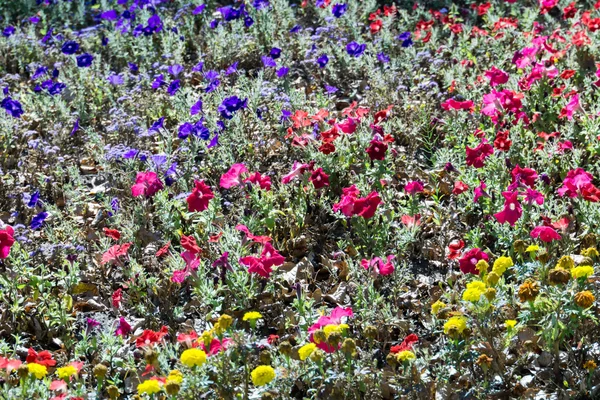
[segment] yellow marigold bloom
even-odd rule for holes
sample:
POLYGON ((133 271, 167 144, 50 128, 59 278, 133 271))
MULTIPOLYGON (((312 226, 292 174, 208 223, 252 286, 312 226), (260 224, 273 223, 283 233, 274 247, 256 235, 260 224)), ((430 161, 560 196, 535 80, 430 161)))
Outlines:
POLYGON ((504 324, 507 329, 513 329, 516 325, 518 321, 514 320, 506 320, 504 324))
POLYGON ((486 283, 489 285, 493 286, 497 284, 500 278, 499 274, 497 274, 497 273, 493 271, 489 273, 486 278, 486 283))
POLYGON ((476 281, 471 282, 466 285, 466 289, 463 294, 463 300, 468 301, 475 302, 479 301, 481 295, 485 293, 486 289, 486 286, 484 282, 476 280, 476 281))
POLYGON ((138 384, 137 389, 138 394, 153 394, 157 393, 161 391, 161 386, 159 381, 152 379, 150 379, 138 384))
POLYGON ((192 348, 184 351, 181 356, 180 359, 183 364, 189 367, 200 366, 205 363, 207 358, 206 354, 203 350, 196 348, 192 348))
POLYGON ((226 314, 224 314, 219 317, 217 324, 218 327, 221 332, 221 333, 226 330, 231 326, 233 322, 233 318, 226 314))
POLYGON ((518 295, 521 302, 532 301, 538 296, 540 290, 537 282, 530 279, 527 279, 524 283, 519 286, 518 295))
POLYGON ((398 353, 397 356, 398 361, 403 362, 407 362, 416 359, 416 355, 411 351, 407 350, 405 350, 398 353))
POLYGON ((590 247, 581 251, 581 255, 592 258, 597 258, 599 257, 599 253, 597 249, 594 247, 590 247))
POLYGON ((597 365, 595 361, 593 360, 588 360, 583 364, 583 368, 589 371, 589 372, 593 372, 597 367, 597 365))
POLYGON ((77 374, 78 373, 77 368, 71 365, 69 365, 64 367, 56 369, 57 376, 61 379, 66 381, 72 376, 77 374))
POLYGON ((594 274, 594 270, 592 266, 579 266, 572 269, 571 272, 572 277, 576 279, 581 278, 586 278, 594 274))
POLYGON ((561 257, 557 263, 556 267, 568 270, 572 269, 575 265, 573 258, 568 255, 566 255, 561 257))
POLYGON ((461 334, 467 327, 466 323, 468 319, 464 316, 454 316, 449 319, 444 325, 444 333, 447 334, 454 332, 461 334))
POLYGON ((340 324, 338 325, 332 324, 323 327, 323 330, 327 338, 333 333, 335 332, 336 333, 343 334, 345 330, 349 328, 350 327, 346 324, 340 324))
POLYGON ((535 252, 539 250, 539 246, 537 245, 530 245, 526 248, 526 252, 535 252))
POLYGON ((40 364, 34 363, 28 363, 27 366, 29 374, 33 375, 38 379, 42 379, 46 376, 48 371, 47 370, 46 366, 40 364))
POLYGON ((444 303, 439 300, 432 304, 431 308, 432 314, 438 314, 440 310, 446 306, 445 303, 444 303))
POLYGON ((315 343, 308 343, 300 348, 298 351, 299 356, 302 361, 306 360, 312 353, 317 347, 315 343))
POLYGON ((495 260, 494 264, 493 265, 492 271, 501 276, 506 270, 514 265, 513 261, 511 257, 507 257, 503 256, 495 260))
POLYGON ((184 378, 182 373, 178 370, 172 370, 169 374, 166 381, 167 383, 172 382, 176 382, 174 383, 180 384, 182 383, 184 378))
POLYGON ((251 373, 251 377, 252 381, 255 386, 262 386, 267 384, 271 382, 276 376, 275 370, 270 366, 262 365, 254 369, 251 373))
POLYGON ((489 268, 489 264, 484 260, 482 259, 478 261, 476 265, 476 269, 481 273, 487 272, 487 271, 489 268))
POLYGON ((250 311, 252 312, 248 312, 243 316, 243 320, 246 321, 254 321, 262 318, 262 314, 258 312, 254 311, 250 311))
POLYGON ((205 330, 198 339, 198 342, 204 344, 205 347, 209 347, 213 339, 213 334, 211 330, 205 330))

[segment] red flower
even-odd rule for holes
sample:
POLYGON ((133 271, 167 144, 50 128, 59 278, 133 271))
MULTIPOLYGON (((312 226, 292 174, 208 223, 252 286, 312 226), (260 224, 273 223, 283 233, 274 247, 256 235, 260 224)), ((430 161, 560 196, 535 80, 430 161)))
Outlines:
POLYGON ((198 341, 197 343, 198 336, 196 332, 192 331, 188 334, 182 333, 177 335, 177 342, 179 343, 183 343, 185 344, 187 348, 191 348, 199 346, 198 345, 198 341))
POLYGON ((140 347, 151 346, 160 342, 164 336, 168 334, 168 327, 164 326, 157 332, 150 330, 144 330, 141 336, 136 339, 136 347, 140 347))
POLYGON ((52 358, 52 354, 49 351, 45 350, 38 353, 32 348, 28 348, 28 355, 26 359, 27 363, 36 363, 48 367, 52 367, 56 365, 56 361, 52 358))
POLYGON ((385 154, 389 146, 385 142, 375 139, 370 141, 370 146, 366 150, 371 160, 385 160, 385 154))
POLYGON ((572 18, 576 15, 577 11, 577 9, 575 6, 575 2, 571 2, 570 4, 563 9, 563 19, 566 20, 572 18))
POLYGON ((493 66, 491 69, 485 72, 485 76, 490 80, 490 85, 492 86, 496 86, 500 84, 503 84, 507 82, 509 78, 509 75, 505 72, 493 66))
POLYGON ((377 206, 381 203, 381 199, 379 195, 376 191, 372 191, 367 197, 357 199, 354 203, 354 211, 355 215, 359 215, 366 219, 373 217, 377 208, 377 206))
POLYGON ((483 168, 485 159, 493 153, 493 147, 484 139, 478 146, 474 148, 466 147, 466 161, 467 165, 472 166, 476 168, 483 168))
POLYGON ((414 344, 418 342, 419 340, 418 336, 415 334, 410 334, 403 340, 401 344, 394 346, 391 347, 390 352, 395 354, 400 352, 402 351, 411 350, 414 344))
POLYGON ((457 181, 454 183, 454 187, 452 193, 455 195, 459 195, 465 192, 469 189, 469 186, 463 182, 461 181, 457 181))
POLYGON ((414 196, 418 193, 419 193, 423 192, 424 188, 424 186, 422 182, 418 181, 410 181, 405 185, 404 189, 407 193, 414 196))
POLYGON ((508 151, 509 151, 512 144, 512 142, 509 138, 509 131, 499 131, 496 136, 496 137, 494 141, 494 147, 499 150, 507 152, 508 151))
POLYGON ((13 370, 15 370, 19 368, 22 364, 23 363, 19 360, 15 359, 10 359, 0 356, 0 369, 5 369, 8 375, 13 370))
POLYGON ((463 101, 458 101, 454 99, 449 99, 447 100, 441 104, 442 108, 447 111, 451 109, 456 110, 472 110, 474 104, 473 101, 469 100, 463 101))
POLYGON ((170 241, 168 242, 156 252, 155 256, 158 258, 162 257, 163 255, 167 254, 168 250, 170 246, 170 241))
POLYGON ((261 254, 260 258, 251 256, 243 257, 239 259, 240 263, 249 267, 248 270, 249 273, 255 273, 265 278, 269 278, 272 271, 272 267, 284 264, 285 258, 276 251, 270 243, 266 243, 261 254))
POLYGON ((205 347, 204 343, 200 343, 200 347, 206 352, 209 357, 217 354, 222 351, 223 351, 231 344, 232 340, 233 339, 225 338, 221 341, 217 338, 213 338, 208 349, 205 347))
POLYGON ((182 235, 181 240, 180 238, 180 243, 183 248, 194 254, 198 254, 202 251, 197 244, 195 238, 192 236, 188 236, 182 235))
POLYGON ((374 35, 375 34, 377 33, 382 29, 383 25, 383 21, 379 19, 377 19, 370 24, 370 33, 374 35))
POLYGON ((249 228, 244 225, 240 224, 235 227, 236 231, 237 230, 245 233, 247 237, 248 240, 250 240, 254 241, 258 243, 265 244, 271 241, 272 239, 268 236, 261 236, 255 235, 250 232, 249 228))
POLYGON ((319 147, 319 151, 326 155, 330 154, 334 152, 335 152, 335 145, 334 145, 331 143, 324 143, 319 147))
POLYGON ((279 336, 274 334, 272 334, 268 336, 267 341, 270 345, 272 345, 276 344, 279 339, 279 336))
POLYGON ((207 209, 209 204, 210 200, 214 198, 214 195, 209 186, 208 186, 202 181, 194 180, 195 186, 192 191, 192 193, 188 196, 186 200, 188 204, 188 210, 191 212, 201 212, 207 209))
POLYGON ((118 308, 120 307, 122 299, 122 288, 120 288, 113 292, 112 297, 112 303, 113 307, 118 308))
POLYGON ((501 224, 507 222, 512 226, 514 226, 517 220, 521 217, 522 213, 522 209, 520 204, 518 201, 518 192, 503 192, 502 194, 505 199, 504 207, 502 211, 493 215, 496 217, 496 218, 501 224))
POLYGON ((6 226, 5 230, 0 230, 0 259, 4 259, 8 257, 11 248, 15 241, 14 236, 14 229, 10 226, 6 226))
POLYGON ((390 115, 394 105, 390 105, 384 110, 383 110, 376 112, 374 116, 374 120, 373 125, 377 125, 381 122, 386 120, 390 115))
POLYGON ((538 176, 537 172, 533 169, 529 168, 522 168, 517 164, 515 168, 511 171, 512 181, 513 184, 518 181, 522 182, 528 186, 532 188, 534 187, 538 176))
POLYGON ((131 188, 132 196, 137 197, 143 195, 147 197, 151 197, 156 193, 163 188, 163 184, 158 177, 156 173, 151 171, 145 172, 138 172, 135 184, 131 188))
POLYGON ((465 246, 464 240, 460 240, 456 241, 456 240, 450 243, 447 248, 449 253, 448 258, 449 259, 451 260, 456 259, 462 254, 462 250, 465 246))
POLYGON ((265 175, 261 175, 259 172, 255 172, 243 181, 245 182, 249 182, 254 184, 258 184, 260 188, 267 191, 271 190, 271 178, 265 175))
POLYGON ((105 227, 104 230, 104 234, 110 238, 117 240, 118 240, 121 238, 121 234, 118 230, 114 229, 109 229, 105 227))
POLYGON ((329 175, 328 175, 324 172, 322 168, 317 168, 319 169, 314 170, 311 175, 309 179, 309 181, 313 183, 315 189, 319 189, 325 186, 329 186, 329 175))
POLYGON ((459 260, 459 264, 461 271, 465 274, 469 273, 477 275, 479 272, 476 267, 477 262, 481 260, 489 261, 489 256, 479 248, 474 248, 463 254, 463 255, 459 260))
POLYGON ((110 248, 103 254, 101 262, 102 265, 109 263, 113 261, 118 261, 120 256, 126 256, 128 250, 133 243, 126 243, 122 245, 115 245, 110 248))
POLYGON ((555 240, 560 240, 561 236, 551 227, 545 226, 537 226, 531 231, 530 236, 533 238, 538 238, 544 242, 551 242, 555 240))

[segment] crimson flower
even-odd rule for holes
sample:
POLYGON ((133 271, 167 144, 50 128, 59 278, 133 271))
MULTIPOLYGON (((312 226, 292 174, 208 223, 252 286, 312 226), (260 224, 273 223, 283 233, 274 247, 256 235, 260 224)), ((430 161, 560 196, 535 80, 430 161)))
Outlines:
POLYGON ((532 188, 534 187, 538 176, 537 172, 533 169, 529 168, 522 168, 517 164, 511 172, 512 180, 512 184, 519 180, 524 183, 528 186, 532 188))
POLYGON ((324 172, 322 168, 318 168, 312 172, 309 181, 313 183, 315 189, 319 189, 325 186, 329 186, 329 175, 328 175, 324 172))
POLYGON ((232 343, 232 339, 228 338, 224 338, 221 342, 218 338, 213 338, 207 350, 203 342, 199 344, 200 346, 206 353, 209 357, 217 354, 222 351, 223 351, 232 343))
POLYGON ((424 188, 423 182, 419 181, 410 181, 405 185, 404 190, 411 195, 415 195, 415 194, 423 192, 424 188))
POLYGON ((261 175, 259 172, 255 172, 249 176, 243 181, 245 182, 249 182, 254 184, 258 184, 261 189, 269 191, 271 188, 271 178, 265 175, 261 175))
POLYGON ((464 101, 460 101, 453 99, 449 99, 444 102, 441 105, 442 108, 447 111, 452 109, 455 110, 472 110, 474 104, 473 101, 469 100, 464 101))
POLYGON ((461 256, 462 250, 465 246, 465 244, 463 240, 454 240, 449 244, 447 248, 449 253, 448 258, 448 259, 452 260, 457 258, 461 256))
POLYGON ((384 275, 389 275, 393 273, 395 268, 391 261, 396 257, 393 255, 388 255, 385 263, 380 257, 375 257, 370 260, 365 259, 361 260, 361 265, 367 270, 372 267, 377 274, 384 275))
POLYGON ((156 332, 148 329, 144 330, 141 336, 136 339, 136 347, 141 348, 139 347, 152 346, 160 342, 164 336, 168 334, 168 327, 162 326, 160 330, 156 332))
POLYGON ((103 230, 106 236, 111 238, 115 240, 119 240, 121 236, 121 235, 119 231, 115 229, 111 229, 104 227, 103 230))
POLYGON ((242 265, 248 266, 248 272, 257 274, 268 279, 272 271, 272 267, 282 265, 286 258, 277 252, 270 243, 266 243, 260 256, 258 257, 249 256, 240 258, 239 261, 242 265))
POLYGON ((120 288, 113 292, 112 297, 112 303, 113 307, 118 308, 120 307, 122 299, 122 288, 120 288))
POLYGON ((495 214, 494 215, 500 224, 507 222, 512 226, 514 226, 517 220, 521 217, 522 213, 522 208, 518 200, 518 192, 502 192, 502 194, 505 199, 504 207, 502 211, 495 214))
POLYGON ((198 254, 202 251, 197 244, 195 239, 192 235, 188 236, 182 235, 180 242, 181 246, 186 250, 194 254, 198 254))
POLYGON ((414 344, 418 342, 419 340, 418 336, 414 333, 409 335, 398 345, 390 347, 390 352, 395 354, 400 352, 403 351, 411 350, 414 344))
POLYGON ((32 348, 28 348, 28 355, 26 359, 27 363, 36 363, 48 367, 52 367, 56 365, 56 361, 52 358, 52 354, 49 351, 45 350, 38 353, 32 348))
POLYGON ((131 325, 126 321, 124 317, 120 317, 115 334, 115 335, 120 336, 126 336, 131 333, 132 329, 131 325))
POLYGON ((457 195, 461 194, 465 192, 469 189, 469 186, 463 182, 461 181, 457 181, 454 183, 454 187, 452 193, 452 194, 457 195))
POLYGON ((467 165, 472 166, 476 168, 483 168, 485 159, 493 153, 493 148, 484 138, 479 145, 474 148, 466 147, 466 161, 467 165))
POLYGON ((373 217, 378 206, 381 202, 381 198, 377 192, 373 191, 366 197, 357 199, 354 203, 354 211, 355 215, 361 216, 366 219, 372 218, 373 217))
POLYGON ((551 227, 545 226, 536 226, 530 233, 531 238, 539 238, 541 241, 549 243, 555 240, 559 240, 562 238, 555 229, 551 227))
POLYGON ((0 259, 4 259, 8 257, 11 248, 15 241, 14 236, 13 238, 14 233, 14 229, 10 226, 6 226, 5 230, 0 230, 0 259))
POLYGON ((191 212, 201 212, 207 209, 209 204, 210 200, 214 198, 214 195, 209 186, 208 186, 202 181, 194 180, 195 186, 192 191, 192 193, 188 196, 186 200, 188 204, 188 210, 191 212))
POLYGON ((370 142, 370 146, 366 150, 368 155, 371 160, 384 160, 386 152, 389 146, 384 142, 375 138, 370 142))
POLYGON ((151 197, 164 187, 162 183, 155 172, 149 171, 145 172, 138 172, 135 184, 131 188, 132 196, 137 197, 143 195, 147 197, 151 197))
POLYGON ((265 244, 271 241, 272 239, 268 236, 260 236, 252 234, 247 226, 240 224, 235 227, 236 231, 237 230, 245 233, 248 240, 250 240, 254 241, 258 243, 265 244))
POLYGON ((490 80, 490 85, 493 86, 497 86, 497 85, 506 83, 508 81, 509 75, 505 72, 493 66, 491 69, 485 72, 485 76, 490 80))
POLYGON ((463 254, 463 255, 459 260, 459 266, 461 270, 464 274, 468 273, 477 275, 479 272, 476 267, 477 262, 481 260, 489 261, 489 256, 479 248, 474 248, 463 254))

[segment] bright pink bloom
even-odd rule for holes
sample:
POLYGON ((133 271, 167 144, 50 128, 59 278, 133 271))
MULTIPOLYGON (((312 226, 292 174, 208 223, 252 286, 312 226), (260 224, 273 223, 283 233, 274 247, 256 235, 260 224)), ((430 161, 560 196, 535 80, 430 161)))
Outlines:
POLYGON ((210 344, 208 350, 205 346, 204 343, 200 343, 200 347, 206 352, 209 357, 217 354, 222 351, 225 351, 228 346, 232 343, 232 339, 228 338, 225 338, 221 341, 214 337, 210 344))
POLYGON ((505 199, 504 207, 502 211, 495 214, 494 215, 500 224, 507 222, 512 226, 514 226, 517 220, 521 217, 522 213, 522 209, 520 204, 518 200, 518 192, 502 192, 502 194, 505 199))
POLYGON ((181 344, 185 344, 186 348, 191 348, 199 346, 198 345, 198 341, 197 343, 198 336, 196 332, 192 330, 189 334, 181 333, 177 335, 177 342, 181 344))
POLYGON ((476 265, 480 260, 484 260, 489 263, 489 256, 479 248, 474 248, 463 254, 463 256, 459 260, 459 264, 461 271, 465 274, 469 273, 477 275, 479 272, 476 267, 476 265))
POLYGON ((419 181, 410 181, 405 185, 404 189, 408 194, 413 195, 423 192, 424 188, 423 182, 419 181))
POLYGON ((261 175, 259 172, 255 172, 243 181, 245 182, 249 182, 254 184, 258 184, 261 189, 269 191, 271 188, 271 181, 270 177, 265 175, 261 175))
POLYGON ((371 160, 384 160, 388 147, 387 143, 384 142, 375 138, 370 142, 369 147, 365 150, 368 154, 371 160))
POLYGON ((486 197, 490 197, 485 191, 485 190, 487 186, 486 186, 485 182, 481 181, 480 180, 480 184, 478 187, 474 188, 474 202, 478 202, 479 198, 484 196, 486 197))
POLYGON ((515 168, 511 172, 512 179, 512 183, 518 186, 518 182, 522 182, 529 187, 534 188, 538 176, 537 172, 533 169, 529 168, 522 168, 517 164, 515 168))
MULTIPOLYGON (((314 331, 315 331, 329 325, 340 325, 342 322, 342 318, 347 317, 352 317, 353 315, 352 309, 350 307, 344 308, 337 306, 332 312, 329 316, 321 316, 314 324, 309 327, 308 331, 310 335, 309 340, 314 343, 313 335, 314 331)), ((328 353, 333 353, 336 349, 324 342, 319 343, 315 343, 317 347, 323 350, 328 353)))
POLYGON ((317 189, 319 189, 325 186, 329 186, 329 175, 328 175, 324 172, 322 168, 317 168, 319 169, 314 170, 311 175, 309 179, 309 181, 313 183, 314 187, 317 189))
POLYGON ((370 260, 365 259, 361 260, 361 265, 367 270, 372 267, 377 274, 384 275, 391 275, 394 271, 394 266, 391 261, 396 257, 393 255, 388 255, 385 263, 380 257, 375 257, 370 260))
POLYGON ((351 134, 355 132, 357 128, 359 120, 351 117, 347 118, 347 119, 336 125, 341 131, 347 134, 351 134))
MULTIPOLYGON (((51 391, 66 391, 68 388, 68 384, 63 380, 56 380, 52 381, 49 387, 50 392, 51 391)), ((66 396, 67 394, 68 393, 63 393, 63 395, 57 396, 51 399, 52 400, 60 399, 64 399, 65 397, 60 397, 64 395, 66 396)))
POLYGON ((472 166, 476 168, 482 168, 484 165, 485 159, 493 153, 493 148, 484 138, 481 143, 475 148, 466 147, 466 161, 467 165, 472 166))
POLYGON ((483 96, 483 106, 481 110, 482 114, 492 117, 508 112, 518 113, 522 109, 522 104, 521 100, 523 96, 507 89, 500 91, 492 90, 492 93, 483 96))
POLYGON ((451 110, 470 110, 472 109, 474 104, 473 101, 469 100, 464 101, 460 101, 453 99, 449 99, 444 102, 441 105, 442 108, 447 111, 451 110))
POLYGON ((581 168, 577 168, 569 171, 563 181, 563 186, 557 190, 560 196, 567 196, 572 198, 576 197, 581 194, 584 189, 594 185, 592 184, 593 176, 581 168))
POLYGON ((197 271, 200 263, 199 254, 190 251, 186 251, 181 253, 181 257, 185 260, 186 266, 182 269, 174 271, 171 278, 171 281, 177 283, 183 283, 188 276, 197 271))
POLYGON ((147 197, 151 197, 164 187, 162 183, 155 172, 149 171, 145 172, 138 172, 135 184, 131 188, 132 196, 137 197, 143 195, 147 197))
POLYGON ((272 267, 281 265, 285 262, 285 258, 275 250, 270 243, 266 243, 260 257, 247 256, 239 259, 240 263, 249 267, 248 270, 249 273, 255 273, 265 278, 269 278, 272 271, 272 267))
POLYGON ((527 203, 530 205, 534 203, 534 202, 538 204, 539 205, 543 205, 544 203, 544 198, 543 194, 535 190, 528 187, 526 190, 525 201, 527 203))
POLYGON ((282 184, 286 184, 290 183, 292 179, 303 174, 310 168, 310 165, 308 164, 301 163, 297 161, 295 161, 292 167, 292 170, 286 175, 282 177, 282 184))
POLYGON ((14 233, 14 229, 10 226, 6 226, 4 230, 0 230, 0 259, 4 259, 8 257, 11 248, 15 241, 14 236, 13 238, 14 233))
POLYGON ((346 217, 350 217, 354 215, 354 204, 360 192, 354 184, 350 187, 342 189, 342 196, 340 202, 333 205, 333 212, 341 211, 346 217))
POLYGON ((250 240, 254 241, 258 243, 265 244, 271 241, 272 239, 268 236, 260 236, 252 234, 247 226, 240 224, 235 227, 236 231, 237 230, 245 233, 248 240, 250 240))
POLYGON ((531 231, 530 236, 533 238, 538 238, 544 242, 551 242, 555 240, 560 240, 561 236, 556 232, 556 230, 551 227, 545 226, 537 226, 531 231))
POLYGON ((115 332, 115 335, 120 336, 125 336, 130 334, 132 330, 130 324, 126 321, 124 317, 120 317, 119 322, 117 326, 117 328, 115 332))
POLYGON ((494 87, 500 84, 503 84, 507 82, 509 78, 509 75, 505 72, 493 66, 491 69, 485 72, 485 76, 490 80, 490 85, 494 87))
POLYGON ((581 110, 581 108, 579 100, 579 93, 572 95, 570 100, 564 108, 560 110, 559 118, 563 119, 565 116, 568 120, 572 120, 574 112, 577 111, 581 110))
POLYGON ((229 170, 221 176, 220 181, 220 185, 222 188, 229 189, 238 185, 241 183, 241 178, 240 180, 241 175, 249 172, 245 165, 241 163, 237 164, 233 164, 229 170))
POLYGON ((208 186, 202 181, 194 180, 195 186, 192 191, 192 193, 188 196, 186 200, 188 204, 188 210, 191 212, 201 212, 207 209, 209 204, 210 200, 214 198, 214 195, 209 186, 208 186))
POLYGON ((121 308, 120 307, 122 300, 122 295, 123 291, 122 288, 119 288, 113 292, 112 297, 112 303, 113 307, 117 308, 121 308))
POLYGON ((128 250, 133 243, 126 243, 122 245, 115 245, 110 248, 103 254, 101 262, 102 265, 109 263, 113 261, 119 261, 119 257, 126 257, 128 250))
POLYGON ((523 69, 530 65, 535 61, 536 57, 539 47, 536 46, 532 47, 524 48, 518 51, 514 54, 512 62, 517 66, 517 68, 523 69))
POLYGON ((406 214, 401 217, 401 222, 408 228, 410 228, 421 225, 421 215, 419 214, 412 216, 406 214))

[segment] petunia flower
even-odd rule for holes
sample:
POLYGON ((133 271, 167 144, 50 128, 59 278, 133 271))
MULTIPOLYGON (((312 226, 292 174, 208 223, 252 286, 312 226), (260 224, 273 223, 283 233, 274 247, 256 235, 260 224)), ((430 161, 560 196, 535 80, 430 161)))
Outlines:
POLYGON ((424 188, 423 182, 419 181, 410 181, 405 185, 404 189, 407 193, 413 196, 419 193, 423 192, 424 188))
POLYGON ((286 175, 282 177, 282 182, 283 184, 287 184, 291 182, 294 178, 299 176, 303 174, 310 168, 310 164, 300 163, 299 161, 295 161, 292 167, 292 170, 286 175))
POLYGON ((544 242, 551 242, 555 240, 559 240, 562 238, 555 229, 551 227, 545 226, 536 226, 530 233, 531 238, 538 238, 544 242))
POLYGON ((101 262, 102 265, 109 263, 113 261, 119 261, 119 257, 123 257, 127 255, 128 250, 133 243, 126 243, 122 245, 115 245, 111 247, 103 254, 101 262))
POLYGON ((242 179, 240 179, 241 175, 249 172, 245 165, 242 162, 237 164, 233 164, 229 170, 221 176, 220 181, 220 185, 222 188, 229 189, 240 184, 242 179))
POLYGON ((372 268, 376 273, 384 276, 392 274, 394 271, 394 266, 391 261, 396 257, 393 255, 388 255, 385 262, 379 257, 375 257, 370 260, 365 259, 361 260, 361 264, 365 270, 372 268))
POLYGON ((152 171, 147 171, 145 172, 138 172, 135 184, 131 188, 132 196, 137 197, 143 195, 147 197, 151 197, 164 187, 162 183, 156 173, 152 171))
POLYGON ((258 243, 265 244, 271 241, 272 239, 268 236, 260 236, 252 234, 247 226, 240 224, 235 227, 236 231, 237 230, 245 233, 248 240, 250 240, 254 241, 258 243))
POLYGON ((497 85, 506 83, 508 81, 509 75, 505 72, 499 69, 494 66, 493 65, 491 69, 486 71, 485 74, 486 78, 488 78, 492 87, 497 86, 497 85))
POLYGON ((163 325, 159 331, 153 331, 148 329, 144 330, 142 334, 136 339, 136 347, 138 348, 150 346, 160 343, 164 336, 168 335, 168 327, 163 325))
POLYGON ((332 353, 338 349, 331 346, 324 341, 316 343, 313 336, 314 332, 320 329, 325 330, 327 326, 333 326, 335 330, 341 327, 343 318, 353 317, 352 307, 344 308, 338 306, 333 310, 329 316, 321 316, 314 324, 309 327, 308 331, 310 335, 309 340, 317 345, 317 347, 328 353, 332 353))
POLYGON ((329 175, 328 175, 324 172, 322 168, 318 168, 312 172, 309 181, 313 183, 315 189, 319 189, 325 186, 329 186, 329 175))
POLYGON ((0 259, 6 259, 10 253, 10 250, 15 241, 14 236, 14 229, 10 226, 6 226, 5 229, 0 230, 0 259))
POLYGON ((194 180, 195 186, 192 191, 192 193, 188 196, 186 200, 188 204, 188 210, 191 212, 201 212, 207 209, 209 204, 210 200, 214 198, 214 195, 210 188, 202 181, 194 180))
POLYGON ((517 220, 521 217, 522 213, 522 208, 518 200, 518 192, 502 192, 502 194, 505 199, 504 207, 502 211, 494 214, 495 217, 501 224, 507 222, 512 226, 514 226, 517 220))
POLYGON ((243 182, 248 182, 254 184, 258 184, 261 189, 269 191, 271 188, 272 183, 270 177, 265 175, 261 175, 259 172, 255 172, 247 177, 243 182))
POLYGON ((27 363, 34 363, 42 365, 46 367, 52 367, 56 365, 56 361, 53 359, 52 355, 49 351, 45 350, 38 353, 32 348, 28 348, 28 354, 26 359, 27 363))
POLYGON ((482 260, 489 261, 489 256, 479 248, 473 248, 462 255, 462 256, 459 260, 459 266, 461 270, 464 274, 468 274, 468 273, 476 275, 480 273, 479 272, 476 267, 478 261, 482 260))
POLYGON ((467 165, 472 166, 476 168, 482 168, 484 165, 485 159, 493 153, 493 148, 484 138, 481 143, 477 147, 473 148, 466 146, 466 161, 467 165))
POLYGON ((129 335, 132 331, 132 328, 130 324, 126 321, 124 317, 120 317, 119 320, 115 333, 116 336, 125 336, 129 335))
POLYGON ((371 140, 369 147, 365 150, 369 156, 370 160, 384 160, 388 147, 387 143, 375 138, 371 140))
POLYGON ((239 259, 240 264, 248 266, 248 272, 257 274, 268 279, 272 271, 272 267, 284 264, 285 258, 276 251, 270 243, 265 243, 260 257, 247 256, 239 259))

